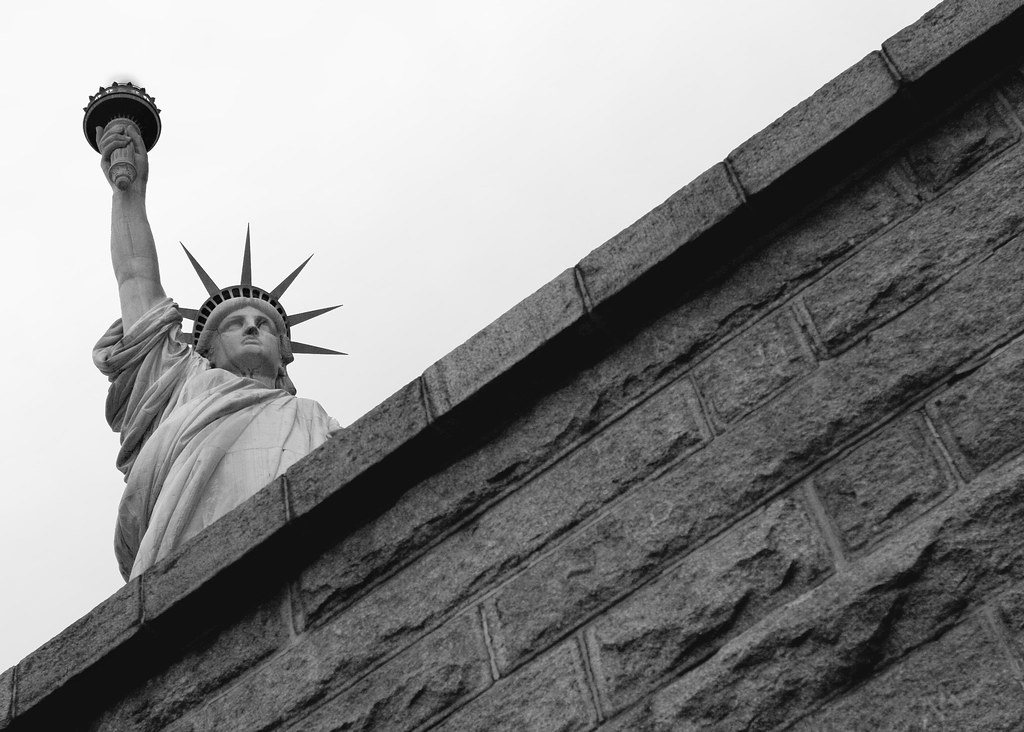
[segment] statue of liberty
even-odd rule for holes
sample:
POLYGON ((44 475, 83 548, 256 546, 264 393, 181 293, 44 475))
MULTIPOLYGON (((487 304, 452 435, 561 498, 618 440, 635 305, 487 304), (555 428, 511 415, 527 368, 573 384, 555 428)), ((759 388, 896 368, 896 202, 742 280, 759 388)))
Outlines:
POLYGON ((145 206, 149 167, 147 146, 136 122, 124 118, 90 129, 112 192, 111 257, 119 294, 121 317, 110 326, 94 348, 94 363, 111 380, 106 403, 106 421, 122 436, 117 461, 126 483, 117 518, 114 550, 124 578, 135 577, 261 489, 340 427, 317 402, 297 397, 286 368, 295 353, 338 353, 290 340, 290 327, 334 308, 288 316, 278 300, 306 262, 270 291, 252 285, 249 235, 247 231, 240 284, 220 289, 186 249, 210 296, 197 311, 180 308, 165 294, 160 277, 157 252, 145 206), (181 334, 182 315, 196 321, 191 335, 181 334), (131 176, 116 175, 111 165, 132 167, 131 176))

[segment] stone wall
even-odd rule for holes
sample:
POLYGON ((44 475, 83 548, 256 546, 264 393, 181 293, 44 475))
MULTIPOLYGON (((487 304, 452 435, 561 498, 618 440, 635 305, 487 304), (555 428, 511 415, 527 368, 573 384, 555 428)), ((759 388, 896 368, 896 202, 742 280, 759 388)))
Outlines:
POLYGON ((1019 2, 947 2, 843 74, 656 209, 512 310, 229 516, 0 677, 0 728, 128 730, 347 730, 1006 729, 1024 728, 1024 281, 1024 77, 1018 69, 1024 15, 1019 2))

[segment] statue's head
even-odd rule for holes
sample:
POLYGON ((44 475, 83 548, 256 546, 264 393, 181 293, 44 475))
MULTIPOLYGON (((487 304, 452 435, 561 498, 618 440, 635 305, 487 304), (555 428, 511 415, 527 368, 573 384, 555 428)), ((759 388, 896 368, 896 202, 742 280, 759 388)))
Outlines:
POLYGON ((300 313, 289 317, 278 300, 309 260, 305 261, 276 287, 269 291, 252 285, 249 234, 247 230, 240 285, 221 289, 209 276, 187 249, 186 253, 210 296, 197 311, 179 307, 183 315, 195 321, 191 336, 196 352, 210 360, 213 365, 240 375, 255 374, 272 377, 276 386, 294 395, 296 390, 287 373, 287 365, 293 361, 295 353, 328 354, 344 355, 337 351, 292 341, 290 330, 292 326, 333 310, 336 306, 300 313))
POLYGON ((285 320, 277 309, 264 300, 248 297, 238 297, 227 300, 215 307, 208 317, 195 346, 197 353, 207 358, 213 366, 241 375, 259 374, 271 378, 277 387, 295 395, 295 388, 287 373, 287 366, 294 358, 285 320))

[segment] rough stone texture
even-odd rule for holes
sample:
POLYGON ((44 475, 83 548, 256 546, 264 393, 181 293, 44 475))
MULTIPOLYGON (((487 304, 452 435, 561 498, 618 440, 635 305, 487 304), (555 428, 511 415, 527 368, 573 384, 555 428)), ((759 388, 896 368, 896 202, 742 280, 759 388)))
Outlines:
POLYGON ((945 634, 942 638, 919 650, 859 688, 793 727, 802 732, 819 732, 891 729, 922 730, 936 729, 1019 730, 1024 724, 1024 696, 999 645, 976 619, 970 619, 945 634))
POLYGON ((579 648, 575 640, 570 639, 508 678, 498 682, 489 690, 433 729, 442 732, 467 730, 553 732, 569 732, 592 729, 597 720, 591 693, 587 686, 579 648))
POLYGON ((1024 583, 1016 583, 991 602, 990 623, 998 637, 1006 643, 1004 651, 1018 686, 1024 687, 1024 583))
POLYGON ((12 667, 0 674, 0 729, 6 729, 9 724, 10 718, 12 714, 12 707, 15 678, 15 668, 12 667))
MULTIPOLYGON (((505 673, 586 620, 595 613, 650 577, 672 557, 671 533, 658 530, 662 507, 650 506, 644 511, 614 512, 589 527, 572 542, 563 545, 521 574, 500 590, 485 606, 499 670, 505 673), (543 606, 537 606, 536 597, 547 598, 543 606)), ((773 506, 770 515, 784 524, 797 523, 803 515, 798 507, 787 500, 773 506)), ((701 561, 702 554, 692 561, 701 561)))
POLYGON ((932 134, 908 147, 907 159, 916 176, 926 190, 933 194, 957 182, 992 155, 1018 140, 1020 133, 1006 117, 995 95, 989 95, 972 104, 946 121, 932 134))
POLYGON ((880 54, 873 52, 827 83, 812 96, 799 104, 732 152, 728 158, 747 194, 755 194, 765 189, 779 178, 894 96, 898 87, 880 54))
POLYGON ((934 400, 929 406, 946 434, 962 471, 969 475, 976 473, 1013 450, 1019 449, 1024 439, 1024 342, 1018 339, 986 364, 934 400))
POLYGON ((797 324, 790 312, 785 310, 760 322, 715 353, 695 370, 695 379, 702 394, 713 424, 720 429, 748 412, 798 376, 810 370, 814 365, 812 356, 800 336, 797 324))
POLYGON ((297 723, 296 729, 330 729, 330 720, 339 718, 347 724, 343 729, 371 729, 396 715, 411 715, 421 720, 429 719, 460 699, 477 692, 490 683, 489 663, 482 642, 479 615, 470 613, 455 619, 417 645, 407 649, 363 679, 337 673, 337 668, 346 666, 346 659, 336 655, 345 642, 340 636, 351 629, 328 627, 316 634, 307 634, 284 653, 278 654, 190 717, 195 728, 223 731, 256 732, 274 727, 282 722, 297 720, 312 711, 308 722, 297 723))
POLYGON ((600 305, 646 272, 737 210, 742 205, 742 201, 723 164, 713 166, 652 211, 581 260, 578 265, 593 305, 600 305))
POLYGON ((1024 576, 1024 546, 1005 539, 1024 529, 1024 463, 1019 459, 978 477, 969 491, 961 491, 911 526, 898 543, 891 543, 841 574, 837 574, 796 602, 784 606, 729 643, 705 663, 617 717, 601 729, 646 732, 652 730, 702 729, 722 725, 729 728, 762 730, 797 719, 815 710, 821 701, 849 689, 960 622, 971 601, 1012 580, 1018 584, 1024 576))
POLYGON ((903 79, 913 81, 921 78, 967 44, 976 40, 1020 8, 1022 4, 1020 0, 946 0, 923 16, 920 20, 897 33, 883 44, 883 48, 898 70, 903 79))
POLYGON ((157 731, 178 719, 287 642, 289 633, 284 615, 284 598, 276 597, 259 605, 243 617, 223 627, 212 629, 168 664, 162 672, 145 680, 119 703, 114 705, 101 716, 95 728, 96 732, 107 730, 114 732, 121 730, 157 731))
POLYGON ((200 726, 201 720, 198 721, 192 718, 183 718, 165 728, 162 732, 206 732, 205 728, 200 726))
POLYGON ((789 496, 774 503, 705 548, 693 553, 680 565, 598 618, 590 629, 589 638, 594 669, 609 712, 621 710, 658 685, 661 678, 699 663, 716 649, 771 610, 801 595, 822 579, 831 568, 831 558, 801 502, 789 496))
POLYGON ((804 301, 826 346, 833 352, 840 352, 868 330, 910 306, 961 269, 965 263, 987 254, 1024 228, 1024 190, 1019 181, 1019 172, 1024 164, 1024 150, 1015 146, 941 198, 931 203, 911 218, 887 232, 807 290, 804 301))
POLYGON ((423 377, 434 418, 447 412, 549 341, 553 336, 570 327, 586 315, 583 301, 577 290, 575 273, 569 268, 427 369, 423 377))
POLYGON ((1024 585, 1017 584, 1011 586, 997 597, 991 599, 997 624, 1001 624, 1009 634, 1013 651, 1016 656, 1021 657, 1024 650, 1024 585))
POLYGON ((145 619, 149 622, 154 620, 184 598, 285 526, 287 522, 283 478, 279 478, 186 543, 179 551, 160 561, 146 573, 143 596, 145 619))
POLYGON ((304 515, 346 486, 354 478, 409 441, 428 427, 428 417, 424 405, 421 379, 411 382, 345 429, 334 435, 324 444, 291 467, 286 473, 289 489, 290 509, 293 516, 304 515))
POLYGON ((103 657, 111 652, 138 631, 141 619, 140 592, 140 580, 135 578, 86 615, 22 660, 17 666, 16 714, 22 714, 36 705, 47 695, 55 691, 103 657))
POLYGON ((377 732, 412 729, 429 722, 484 690, 492 681, 489 661, 481 633, 479 616, 473 613, 461 616, 348 689, 287 728, 303 732, 325 732, 336 730, 373 730, 377 732))
POLYGON ((1024 262, 1024 242, 1016 240, 912 310, 874 332, 870 343, 862 342, 840 357, 824 362, 789 389, 683 462, 630 492, 615 515, 628 526, 648 526, 645 534, 624 530, 622 534, 646 542, 656 541, 672 552, 682 551, 713 535, 741 514, 793 481, 866 428, 951 373, 954 368, 1024 326, 1024 290, 1013 285, 1024 262))
POLYGON ((632 359, 622 365, 622 379, 628 383, 649 383, 701 356, 720 340, 737 331, 775 303, 799 290, 802 285, 843 258, 856 248, 910 215, 918 203, 911 186, 899 166, 886 166, 853 184, 819 209, 780 233, 768 248, 753 252, 747 260, 739 263, 726 280, 658 319, 632 339, 627 351, 632 359))
POLYGON ((887 426, 861 446, 831 464, 814 477, 814 485, 845 546, 855 552, 900 529, 954 486, 951 478, 941 464, 920 414, 914 413, 887 426))
MULTIPOLYGON (((490 582, 495 581, 658 467, 692 452, 708 438, 700 419, 695 395, 689 382, 683 379, 660 391, 514 493, 397 575, 374 600, 350 617, 366 612, 375 618, 381 605, 389 609, 378 634, 392 641, 401 628, 419 628, 430 619, 454 611, 490 582), (592 475, 602 475, 600 484, 593 483, 592 475)), ((303 573, 299 587, 307 616, 315 625, 333 609, 335 573, 331 561, 336 556, 330 553, 303 573)), ((358 642, 370 653, 381 652, 372 638, 361 636, 358 642)), ((352 648, 345 654, 352 657, 355 652, 352 648)))

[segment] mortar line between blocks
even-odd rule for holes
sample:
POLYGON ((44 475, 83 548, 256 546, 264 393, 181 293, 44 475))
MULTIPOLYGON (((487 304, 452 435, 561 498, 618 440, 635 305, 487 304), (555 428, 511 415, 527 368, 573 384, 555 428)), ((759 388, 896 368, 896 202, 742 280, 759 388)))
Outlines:
MULTIPOLYGON (((858 255, 865 246, 881 237, 891 230, 914 218, 962 186, 975 175, 1000 159, 1017 145, 1012 144, 987 157, 973 173, 959 180, 953 185, 940 191, 932 198, 928 200, 919 199, 902 217, 895 218, 822 269, 802 284, 797 286, 791 294, 790 299, 794 299, 828 274, 844 265, 858 255)), ((927 298, 937 290, 975 265, 987 259, 1005 245, 1024 233, 1024 226, 1012 231, 996 244, 992 245, 988 251, 965 260, 957 270, 925 292, 910 306, 874 324, 869 331, 858 335, 854 340, 841 345, 832 356, 838 356, 863 339, 865 333, 878 329, 927 298)), ((924 193, 911 167, 907 165, 905 157, 892 157, 892 166, 902 171, 919 195, 924 193)), ((1024 75, 1024 66, 1020 71, 1024 75)))
POLYGON ((732 163, 727 156, 722 162, 727 178, 732 186, 742 205, 746 205, 748 202, 747 193, 744 188, 732 163))
MULTIPOLYGON (((799 299, 802 303, 804 293, 814 285, 836 270, 841 268, 863 251, 864 248, 920 213, 925 208, 920 202, 915 205, 909 205, 904 217, 898 217, 882 225, 879 229, 821 268, 805 281, 796 285, 786 298, 777 298, 768 303, 758 315, 714 341, 713 345, 688 362, 680 375, 694 370, 721 350, 764 321, 782 313, 786 309, 794 305, 799 299)), ((844 346, 841 352, 829 355, 826 348, 817 362, 825 360, 824 356, 833 357, 852 347, 852 343, 844 346)), ((1015 237, 1015 233, 993 249, 991 253, 1015 237)), ((968 260, 965 267, 975 263, 980 260, 968 260)), ((962 270, 957 270, 954 276, 962 270)))
POLYGON ((937 427, 931 414, 927 402, 921 412, 924 423, 930 437, 931 448, 939 457, 943 471, 947 473, 952 480, 953 486, 958 488, 966 485, 968 481, 951 453, 937 427))
POLYGON ((795 321, 801 344, 806 349, 816 365, 828 358, 829 354, 812 316, 811 315, 801 294, 791 300, 791 309, 795 321))
MULTIPOLYGON (((896 228, 913 219, 963 185, 971 176, 967 176, 948 188, 942 190, 933 198, 926 201, 920 198, 915 202, 908 201, 908 210, 901 216, 897 216, 848 250, 794 288, 789 297, 773 310, 799 298, 810 288, 829 274, 841 268, 856 257, 869 245, 896 228)), ((878 329, 926 299, 937 290, 972 267, 994 255, 1000 249, 1024 232, 1024 226, 1012 231, 987 251, 964 261, 958 269, 924 293, 908 307, 874 324, 871 328, 850 341, 841 345, 830 357, 837 357, 861 341, 866 334, 878 329)), ((920 184, 904 157, 892 156, 890 169, 898 169, 908 180, 918 196, 922 193, 920 184)), ((1010 145, 985 160, 974 174, 993 164, 1016 145, 1010 145)), ((739 335, 743 328, 731 335, 727 338, 739 335)), ((880 172, 884 165, 873 170, 880 172)), ((1020 71, 1024 75, 1024 64, 1020 71)))
MULTIPOLYGON (((904 154, 897 159, 887 175, 887 179, 903 201, 915 208, 923 208, 927 191, 925 186, 919 178, 904 154)), ((940 197, 945 193, 940 193, 940 197)))
MULTIPOLYGON (((849 339, 832 349, 831 357, 835 358, 850 350, 871 334, 901 317, 959 278, 968 276, 976 268, 998 254, 1001 250, 1024 234, 1024 225, 1015 228, 994 243, 967 257, 954 269, 917 294, 916 299, 904 303, 903 307, 872 323, 849 339)), ((972 177, 968 175, 966 178, 926 203, 933 205, 972 177)), ((863 245, 854 248, 855 252, 843 258, 841 264, 837 265, 830 272, 850 262, 863 245)), ((811 282, 792 295, 794 299, 825 275, 824 269, 821 276, 814 278, 811 282)), ((1004 149, 987 160, 985 164, 990 164, 1006 153, 1004 149)), ((921 204, 908 219, 912 218, 929 207, 921 204)))
POLYGON ((989 259, 997 255, 1002 248, 1017 238, 1024 229, 1013 233, 987 251, 972 255, 963 261, 958 268, 935 282, 927 289, 920 292, 916 299, 904 304, 903 309, 896 310, 858 332, 848 340, 836 345, 832 351, 832 358, 837 357, 851 350, 874 333, 881 330, 891 323, 905 315, 962 276, 968 276, 975 267, 979 267, 989 259))
POLYGON ((883 44, 878 50, 883 62, 893 79, 901 90, 904 88, 907 81, 883 44))
POLYGON ((485 647, 487 652, 493 681, 497 681, 501 676, 497 664, 496 655, 493 648, 493 644, 483 604, 477 606, 482 629, 485 647))
POLYGON ((281 491, 284 504, 285 520, 286 524, 292 522, 293 518, 291 488, 286 475, 282 474, 281 479, 282 490, 281 491))
MULTIPOLYGON (((813 466, 802 473, 800 477, 805 477, 817 471, 823 464, 852 451, 868 440, 876 433, 890 423, 918 409, 928 415, 929 402, 948 389, 950 380, 963 370, 965 364, 975 364, 980 367, 1006 349, 1015 341, 1024 336, 1024 325, 1020 329, 1012 331, 978 352, 953 365, 939 376, 935 378, 930 386, 919 391, 916 395, 885 415, 858 432, 839 447, 835 448, 813 466)), ((983 469, 987 470, 1005 461, 1008 456, 1020 452, 1020 448, 1016 448, 983 469)), ((962 478, 965 484, 974 479, 981 471, 976 471, 968 478, 962 478)), ((934 425, 940 436, 943 429, 942 423, 934 425)), ((941 440, 940 444, 945 447, 948 440, 941 440)), ((928 419, 926 423, 931 428, 932 422, 928 419)), ((953 459, 953 452, 946 453, 953 459)), ((959 470, 955 475, 959 477, 959 470)), ((954 467, 957 461, 953 460, 954 467)))
POLYGON ((593 311, 593 303, 582 272, 578 265, 574 265, 572 269, 574 277, 575 288, 584 308, 584 310, 589 316, 593 311))
MULTIPOLYGON (((300 723, 341 697, 360 683, 385 667, 391 662, 416 645, 424 641, 447 623, 443 622, 391 655, 370 665, 367 670, 361 672, 354 678, 320 696, 316 697, 298 711, 292 721, 300 723)), ((425 732, 438 726, 446 719, 454 715, 493 688, 497 680, 492 678, 492 683, 468 696, 464 696, 454 703, 413 727, 414 732, 425 732)), ((466 613, 460 612, 448 620, 452 620, 466 613)), ((287 729, 304 729, 293 725, 287 729)))
POLYGON ((285 603, 290 636, 293 641, 305 633, 305 617, 300 607, 300 594, 298 588, 298 580, 292 580, 285 583, 285 603))
MULTIPOLYGON (((647 584, 655 578, 671 570, 694 552, 716 541, 733 526, 760 510, 784 493, 792 489, 835 458, 854 449, 887 425, 919 406, 920 402, 932 395, 929 391, 926 396, 882 417, 868 425, 843 443, 831 450, 823 457, 766 493, 761 499, 747 508, 736 513, 733 521, 712 532, 699 544, 674 555, 665 562, 662 568, 654 573, 651 579, 633 587, 632 592, 647 584)), ((637 493, 645 487, 660 480, 664 475, 678 468, 698 452, 714 445, 717 441, 710 439, 692 451, 667 462, 639 480, 636 484, 614 498, 521 564, 519 570, 480 595, 476 600, 483 600, 496 594, 517 577, 559 550, 559 548, 576 540, 591 527, 635 500, 637 493)), ((800 380, 796 379, 780 391, 799 388, 800 380)))
POLYGON ((841 540, 838 536, 825 508, 813 485, 813 478, 809 478, 804 482, 802 492, 823 537, 833 556, 837 571, 844 570, 849 566, 849 562, 844 553, 841 540))
POLYGON ((887 426, 917 410, 923 410, 927 408, 927 403, 946 388, 946 383, 958 367, 954 366, 947 372, 935 380, 932 386, 923 390, 913 397, 868 425, 840 445, 834 448, 826 455, 812 466, 801 473, 798 479, 794 480, 794 484, 814 474, 826 464, 841 458, 859 448, 887 426))
POLYGON ((998 85, 992 90, 997 104, 1005 114, 1009 116, 1011 120, 1011 124, 1015 127, 1018 134, 1018 140, 1010 145, 1010 147, 1020 141, 1021 132, 1024 132, 1024 122, 1018 114, 1016 110, 1006 97, 1002 90, 1002 85, 998 85))
POLYGON ((1013 650, 1012 637, 996 610, 986 603, 982 604, 981 613, 984 622, 988 627, 988 631, 1004 655, 1004 659, 1010 667, 1011 673, 1020 688, 1024 692, 1024 668, 1019 657, 1013 650))
MULTIPOLYGON (((630 712, 646 704, 663 690, 671 686, 684 676, 696 670, 715 656, 721 649, 731 641, 728 641, 715 649, 710 649, 696 655, 691 663, 672 667, 656 682, 649 685, 644 695, 611 712, 606 722, 627 717, 630 712)), ((782 608, 778 608, 771 612, 776 612, 782 608)))
POLYGON ((422 373, 417 379, 418 389, 421 405, 425 413, 428 425, 434 423, 436 419, 436 409, 432 406, 427 382, 422 373))
MULTIPOLYGON (((688 673, 696 669, 709 660, 718 652, 720 648, 700 656, 694 663, 684 667, 677 667, 660 679, 659 683, 652 685, 644 696, 628 704, 611 715, 610 719, 624 718, 633 710, 648 703, 650 699, 679 680, 688 673)), ((910 653, 925 646, 924 642, 903 652, 899 657, 888 662, 878 670, 879 673, 894 667, 910 653)), ((802 713, 798 716, 790 720, 784 729, 788 729, 795 723, 806 718, 823 707, 819 706, 802 713)), ((871 679, 861 679, 846 689, 847 693, 861 687, 871 679)), ((770 613, 768 617, 775 613, 780 612, 787 606, 783 605, 770 613)), ((833 702, 837 697, 832 697, 833 702)))
POLYGON ((705 446, 710 443, 718 436, 725 432, 726 427, 719 427, 712 418, 712 414, 703 394, 698 384, 693 371, 691 369, 683 378, 688 380, 694 395, 697 405, 697 413, 695 416, 704 424, 698 425, 699 430, 709 435, 705 446))
POLYGON ((138 591, 138 604, 139 608, 137 618, 138 627, 140 628, 144 627, 147 621, 146 617, 145 602, 145 595, 146 573, 144 572, 139 576, 138 591))
MULTIPOLYGON (((835 270, 840 268, 862 251, 865 247, 912 218, 925 208, 920 201, 915 204, 908 204, 907 210, 902 217, 896 217, 884 224, 871 234, 820 269, 811 277, 796 286, 787 298, 780 299, 776 298, 766 305, 758 315, 714 341, 711 346, 690 360, 673 375, 665 378, 673 380, 691 372, 714 355, 763 321, 780 313, 798 299, 802 299, 803 293, 820 280, 835 270)), ((658 390, 661 385, 654 385, 645 397, 658 390)), ((1015 234, 1008 237, 1006 241, 1011 241, 1015 234)), ((970 260, 967 265, 974 264, 970 260)), ((942 196, 949 192, 943 191, 942 196)), ((843 350, 849 350, 847 345, 843 350)), ((825 359, 817 358, 819 362, 825 359)), ((894 160, 895 165, 900 161, 894 160)))
POLYGON ((7 716, 12 722, 18 713, 18 695, 20 683, 19 674, 20 663, 14 666, 11 678, 11 698, 9 711, 7 716))
MULTIPOLYGON (((771 492, 748 510, 738 513, 733 521, 720 527, 706 537, 702 543, 675 553, 665 560, 644 579, 613 594, 611 598, 575 621, 572 626, 548 640, 544 649, 525 654, 506 672, 510 674, 526 665, 548 650, 578 633, 585 634, 587 629, 593 626, 595 620, 613 611, 631 597, 676 571, 695 554, 704 551, 712 552, 731 530, 754 515, 765 510, 768 504, 794 489, 797 480, 771 492)), ((523 567, 524 568, 481 595, 480 601, 485 601, 496 595, 519 575, 557 551, 559 547, 573 539, 560 542, 557 546, 523 567)), ((824 574, 819 582, 809 587, 808 592, 837 574, 831 570, 824 574)), ((713 655, 714 651, 708 651, 695 665, 702 663, 706 656, 713 655)), ((610 703, 605 699, 606 706, 610 707, 610 703)))
POLYGON ((575 640, 580 657, 583 669, 585 683, 589 691, 592 703, 597 716, 597 723, 600 724, 604 722, 606 718, 603 709, 603 705, 591 659, 589 653, 588 643, 587 643, 582 630, 575 634, 575 640))
MULTIPOLYGON (((379 670, 417 644, 425 641, 428 637, 437 632, 448 623, 476 608, 461 608, 440 622, 432 623, 414 639, 388 654, 382 656, 332 689, 326 694, 312 700, 302 709, 302 714, 311 713, 327 704, 379 670)), ((212 704, 232 693, 235 689, 245 684, 249 677, 256 674, 273 660, 291 651, 291 644, 284 644, 257 663, 245 669, 235 677, 214 691, 201 706, 195 708, 187 714, 194 715, 198 712, 204 714, 212 704)), ((485 688, 473 698, 485 692, 485 688)))

